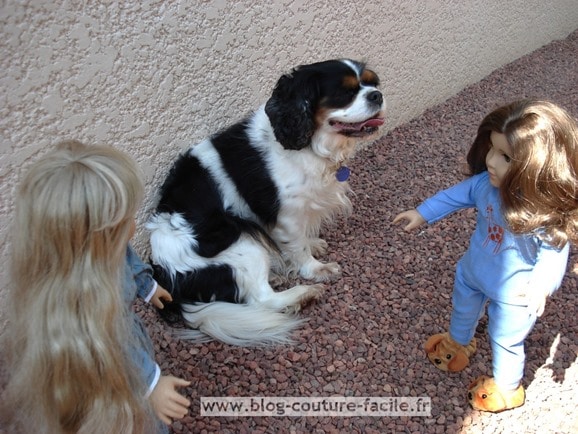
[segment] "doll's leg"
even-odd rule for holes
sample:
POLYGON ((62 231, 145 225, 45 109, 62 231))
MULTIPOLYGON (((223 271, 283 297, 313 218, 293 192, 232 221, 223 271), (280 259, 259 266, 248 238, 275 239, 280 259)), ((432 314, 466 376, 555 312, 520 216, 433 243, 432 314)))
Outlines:
POLYGON ((449 333, 442 333, 431 336, 426 342, 424 346, 428 358, 439 370, 454 372, 462 371, 469 363, 469 358, 476 350, 476 341, 473 337, 477 323, 485 305, 486 299, 482 293, 474 290, 466 285, 463 278, 460 265, 458 263, 453 298, 453 309, 449 333))
POLYGON ((464 279, 462 268, 460 263, 458 263, 454 285, 454 289, 452 297, 452 311, 449 331, 451 338, 461 345, 467 345, 472 341, 478 322, 484 312, 485 306, 488 299, 482 292, 469 286, 464 279))
POLYGON ((493 358, 493 378, 482 376, 476 379, 468 388, 468 399, 473 408, 484 411, 498 412, 518 407, 524 404, 525 398, 525 391, 521 383, 523 375, 525 358, 524 349, 524 340, 536 321, 536 315, 529 315, 526 306, 511 305, 495 301, 491 301, 488 308, 489 324, 489 332, 493 358))
POLYGON ((514 390, 518 388, 523 376, 525 360, 524 341, 534 326, 536 319, 536 315, 529 315, 527 307, 491 301, 488 310, 489 323, 488 330, 492 351, 492 359, 493 373, 496 384, 504 390, 514 390))

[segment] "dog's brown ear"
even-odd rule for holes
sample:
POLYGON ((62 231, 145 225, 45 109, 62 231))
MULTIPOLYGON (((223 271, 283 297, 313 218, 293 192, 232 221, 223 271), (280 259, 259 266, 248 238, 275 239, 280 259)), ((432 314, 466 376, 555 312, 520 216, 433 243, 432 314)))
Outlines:
POLYGON ((468 390, 470 390, 478 386, 478 384, 484 381, 487 377, 483 376, 481 376, 477 378, 468 386, 468 390))
POLYGON ((463 370, 468 364, 469 362, 469 357, 464 353, 460 351, 456 353, 455 353, 451 360, 450 361, 447 366, 449 371, 451 372, 455 372, 463 370))
POLYGON ((426 352, 429 353, 433 352, 436 346, 444 339, 444 335, 442 334, 437 334, 432 336, 426 341, 426 342, 424 346, 426 352))

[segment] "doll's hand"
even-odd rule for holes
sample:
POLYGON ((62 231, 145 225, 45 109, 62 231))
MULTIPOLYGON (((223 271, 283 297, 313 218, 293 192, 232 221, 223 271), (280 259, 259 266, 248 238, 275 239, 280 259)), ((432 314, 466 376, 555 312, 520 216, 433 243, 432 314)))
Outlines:
POLYGON ((161 376, 150 396, 151 403, 155 413, 161 421, 168 425, 172 424, 172 420, 183 418, 187 414, 190 403, 185 397, 176 391, 177 387, 189 386, 190 382, 173 376, 161 376))
POLYGON ((162 300, 165 300, 166 302, 170 302, 172 301, 172 297, 170 293, 162 287, 158 284, 155 292, 150 301, 156 307, 163 310, 164 306, 162 300))
POLYGON ((413 209, 414 210, 409 210, 401 213, 396 216, 393 221, 394 224, 399 222, 403 220, 407 220, 410 222, 403 228, 406 232, 416 228, 420 226, 426 222, 425 220, 417 210, 413 209))

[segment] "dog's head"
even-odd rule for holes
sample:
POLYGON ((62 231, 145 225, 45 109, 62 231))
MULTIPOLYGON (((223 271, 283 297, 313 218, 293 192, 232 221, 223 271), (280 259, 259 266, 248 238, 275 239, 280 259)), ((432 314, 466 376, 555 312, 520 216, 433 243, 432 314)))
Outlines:
POLYGON ((315 152, 327 158, 342 160, 349 157, 355 145, 361 141, 376 138, 384 121, 385 102, 382 94, 378 89, 379 79, 376 73, 366 68, 364 64, 356 61, 344 59, 332 60, 296 67, 292 72, 281 77, 265 107, 276 137, 285 149, 299 150, 312 145, 315 152))

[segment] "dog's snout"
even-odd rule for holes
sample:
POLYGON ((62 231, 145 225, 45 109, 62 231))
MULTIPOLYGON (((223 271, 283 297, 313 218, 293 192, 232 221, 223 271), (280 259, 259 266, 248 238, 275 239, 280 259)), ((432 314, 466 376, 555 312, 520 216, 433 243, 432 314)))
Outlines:
POLYGON ((368 94, 367 95, 367 100, 371 103, 378 105, 381 105, 383 102, 383 97, 381 92, 376 90, 377 91, 373 91, 368 94))
POLYGON ((434 359, 435 364, 439 365, 443 362, 439 359, 438 358, 434 359))
POLYGON ((471 400, 473 399, 473 395, 472 392, 468 392, 468 400, 472 401, 471 400))

